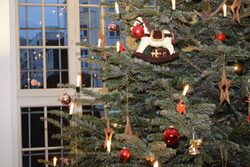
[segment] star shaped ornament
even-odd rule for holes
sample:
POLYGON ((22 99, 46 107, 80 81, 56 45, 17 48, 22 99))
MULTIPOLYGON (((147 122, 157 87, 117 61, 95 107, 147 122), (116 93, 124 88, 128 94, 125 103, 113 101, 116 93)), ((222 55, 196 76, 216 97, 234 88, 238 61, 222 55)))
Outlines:
POLYGON ((231 86, 233 82, 231 80, 227 80, 226 75, 226 71, 224 70, 222 70, 221 80, 218 84, 219 90, 220 88, 220 104, 221 104, 225 101, 229 103, 230 105, 229 89, 231 86))

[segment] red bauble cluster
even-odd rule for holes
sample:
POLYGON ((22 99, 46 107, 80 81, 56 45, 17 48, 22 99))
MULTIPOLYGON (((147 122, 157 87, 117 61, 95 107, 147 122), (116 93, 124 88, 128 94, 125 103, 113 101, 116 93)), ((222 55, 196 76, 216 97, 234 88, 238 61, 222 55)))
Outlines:
POLYGON ((111 32, 113 32, 117 31, 118 27, 114 22, 111 22, 108 26, 108 30, 111 32))
POLYGON ((139 24, 137 24, 137 25, 133 27, 131 32, 132 36, 139 39, 143 37, 144 35, 144 28, 139 24))
POLYGON ((59 99, 62 104, 66 106, 70 105, 71 101, 71 97, 66 93, 64 93, 59 99))
POLYGON ((174 145, 178 143, 180 139, 180 136, 178 132, 175 128, 171 127, 168 129, 166 129, 163 135, 163 138, 167 144, 168 145, 174 145))
POLYGON ((120 158, 125 162, 126 162, 130 159, 131 155, 128 149, 124 148, 121 150, 120 151, 120 158))
POLYGON ((226 35, 223 33, 221 33, 217 35, 216 34, 215 39, 222 41, 220 42, 224 42, 226 39, 226 35))

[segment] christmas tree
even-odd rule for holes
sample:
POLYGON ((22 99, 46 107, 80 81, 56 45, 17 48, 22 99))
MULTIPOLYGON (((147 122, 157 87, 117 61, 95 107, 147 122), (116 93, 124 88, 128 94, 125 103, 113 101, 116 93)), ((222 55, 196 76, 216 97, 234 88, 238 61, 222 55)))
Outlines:
MULTIPOLYGON (((122 166, 134 166, 138 167, 155 166, 199 166, 248 167, 250 158, 249 132, 250 110, 249 105, 250 99, 249 92, 250 88, 249 84, 250 80, 249 70, 250 60, 250 0, 220 0, 216 1, 208 0, 160 0, 153 2, 146 0, 120 0, 116 2, 101 4, 114 7, 116 12, 109 17, 120 21, 120 26, 114 24, 109 26, 109 31, 117 31, 117 27, 128 38, 134 38, 134 45, 130 46, 119 41, 116 47, 104 47, 105 38, 101 28, 99 34, 100 39, 97 46, 85 46, 90 49, 93 55, 102 58, 84 58, 79 60, 102 66, 101 77, 105 83, 106 92, 100 92, 87 89, 78 85, 64 85, 62 86, 76 89, 76 97, 70 105, 70 113, 52 111, 53 114, 62 116, 70 121, 70 126, 64 126, 55 120, 48 119, 48 121, 63 129, 63 135, 54 135, 55 138, 65 139, 71 143, 64 148, 70 150, 69 159, 65 162, 65 166, 91 167, 122 166), (105 118, 98 118, 91 116, 82 116, 74 112, 74 106, 82 103, 101 104, 105 106, 105 118), (123 8, 125 12, 120 12, 123 8)), ((53 166, 52 161, 47 163, 53 166)))

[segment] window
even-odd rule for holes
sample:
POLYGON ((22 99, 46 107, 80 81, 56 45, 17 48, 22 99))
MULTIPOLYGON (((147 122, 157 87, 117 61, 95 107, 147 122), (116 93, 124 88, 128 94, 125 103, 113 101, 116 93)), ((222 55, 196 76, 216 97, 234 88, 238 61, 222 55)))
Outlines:
POLYGON ((53 88, 57 88, 57 83, 69 83, 68 70, 68 44, 67 11, 67 7, 66 0, 47 0, 43 1, 39 0, 20 0, 19 7, 19 45, 20 51, 20 84, 21 89, 30 89, 53 88))
POLYGON ((23 167, 44 167, 45 165, 37 162, 38 159, 42 159, 51 160, 51 155, 55 156, 58 155, 62 157, 68 152, 64 150, 63 151, 61 146, 66 145, 65 141, 61 140, 53 139, 52 136, 54 134, 61 134, 62 130, 45 121, 40 120, 40 117, 48 118, 52 118, 60 122, 67 127, 68 123, 67 120, 57 116, 49 114, 48 111, 53 110, 60 110, 68 112, 68 107, 22 107, 21 110, 22 135, 22 149, 23 163, 23 167))

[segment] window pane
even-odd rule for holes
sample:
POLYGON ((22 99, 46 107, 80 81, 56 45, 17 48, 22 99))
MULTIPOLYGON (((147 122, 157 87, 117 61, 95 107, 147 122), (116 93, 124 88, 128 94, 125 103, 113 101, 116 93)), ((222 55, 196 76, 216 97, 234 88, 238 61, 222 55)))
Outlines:
POLYGON ((30 88, 32 89, 43 88, 43 72, 30 72, 30 79, 29 77, 30 84, 30 88))
POLYGON ((58 9, 60 8, 56 7, 45 7, 45 27, 48 28, 59 28, 58 25, 59 12, 58 9))
POLYGON ((28 70, 28 54, 26 49, 20 49, 20 64, 21 70, 28 70))
POLYGON ((27 46, 27 35, 26 30, 21 30, 19 31, 20 35, 20 46, 27 46))
POLYGON ((29 52, 29 69, 38 70, 42 70, 43 68, 43 60, 42 49, 30 49, 29 52))
POLYGON ((58 31, 59 30, 46 30, 46 45, 49 46, 59 46, 59 41, 60 35, 58 31))
POLYGON ((28 19, 27 17, 28 21, 28 28, 41 28, 42 24, 42 10, 41 10, 42 8, 38 6, 30 6, 26 7, 28 8, 28 19))
POLYGON ((45 167, 45 164, 41 163, 38 163, 38 160, 41 159, 45 159, 45 152, 43 151, 26 151, 22 153, 23 155, 22 154, 23 158, 23 167, 45 167))
POLYGON ((68 50, 66 49, 61 49, 61 69, 68 69, 68 50))
POLYGON ((44 147, 44 123, 41 119, 40 121, 40 117, 43 117, 44 116, 43 113, 32 113, 31 116, 31 128, 30 126, 31 130, 31 147, 44 147))
POLYGON ((28 89, 29 88, 29 84, 28 81, 29 83, 28 76, 28 72, 21 72, 21 89, 28 89))
POLYGON ((99 8, 90 7, 90 8, 85 7, 81 7, 80 10, 80 28, 92 28, 92 29, 94 28, 98 29, 99 27, 100 18, 99 13, 99 8))
POLYGON ((47 88, 57 88, 57 84, 60 83, 60 75, 58 71, 48 71, 47 74, 47 88))
POLYGON ((28 9, 24 6, 19 6, 19 26, 21 27, 25 27, 23 28, 27 27, 27 25, 26 22, 27 24, 26 19, 26 9, 28 9))
POLYGON ((67 4, 67 0, 45 0, 45 3, 50 4, 67 4))
POLYGON ((99 4, 99 0, 80 0, 80 4, 99 4))
POLYGON ((20 3, 41 3, 41 0, 19 0, 20 3))
POLYGON ((42 46, 42 31, 40 30, 29 30, 27 31, 28 35, 28 44, 26 45, 33 46, 42 46))

